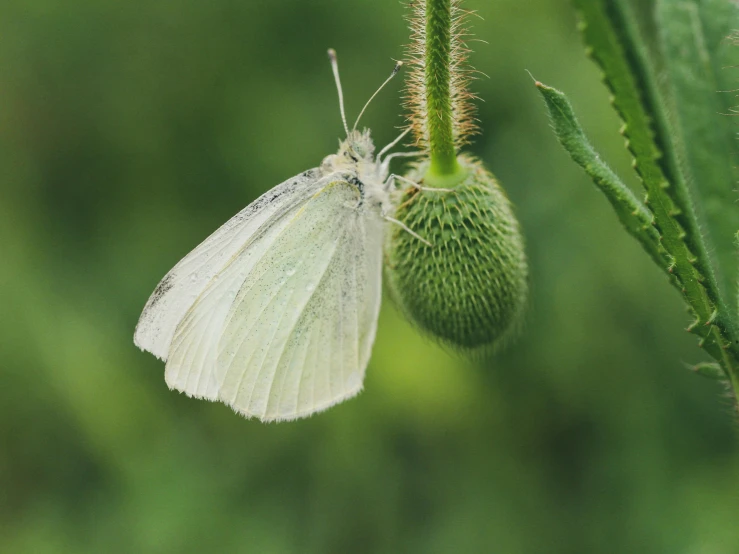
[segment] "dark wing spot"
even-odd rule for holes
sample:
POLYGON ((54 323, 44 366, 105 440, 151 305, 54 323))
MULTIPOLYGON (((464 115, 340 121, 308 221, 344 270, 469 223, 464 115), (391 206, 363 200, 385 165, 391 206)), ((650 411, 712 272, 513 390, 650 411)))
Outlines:
POLYGON ((173 286, 173 274, 168 274, 159 284, 156 288, 152 295, 151 300, 150 308, 153 308, 169 290, 171 290, 173 286))
MULTIPOLYGON (((238 221, 242 221, 263 208, 263 207, 272 203, 285 194, 286 190, 275 190, 279 187, 275 187, 249 206, 248 209, 243 211, 239 216, 238 221)), ((308 179, 313 179, 317 178, 317 172, 314 170, 307 170, 295 178, 290 181, 286 186, 291 189, 308 179)))
POLYGON ((354 175, 351 175, 345 180, 349 183, 357 188, 360 194, 360 200, 357 206, 358 207, 362 206, 364 202, 365 198, 365 184, 354 175))

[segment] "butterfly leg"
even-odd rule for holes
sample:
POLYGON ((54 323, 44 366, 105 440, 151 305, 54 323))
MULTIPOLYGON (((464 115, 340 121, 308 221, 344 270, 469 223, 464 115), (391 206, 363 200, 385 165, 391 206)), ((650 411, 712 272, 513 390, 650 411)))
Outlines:
POLYGON ((417 239, 429 246, 433 246, 431 243, 419 235, 402 222, 388 215, 383 211, 381 215, 385 220, 389 222, 397 225, 417 239))
POLYGON ((413 157, 422 156, 426 154, 424 151, 412 151, 410 152, 399 152, 391 154, 385 157, 382 161, 379 167, 379 174, 383 175, 388 173, 390 168, 390 164, 393 159, 403 157, 413 157))
POLYGON ((385 189, 388 190, 394 185, 395 185, 397 181, 408 184, 420 191, 427 192, 453 192, 453 189, 440 188, 428 187, 424 187, 413 181, 404 177, 394 174, 390 174, 385 182, 385 189))
POLYGON ((390 143, 380 150, 375 159, 380 163, 382 156, 394 147, 411 131, 410 127, 405 130, 395 139, 390 143))

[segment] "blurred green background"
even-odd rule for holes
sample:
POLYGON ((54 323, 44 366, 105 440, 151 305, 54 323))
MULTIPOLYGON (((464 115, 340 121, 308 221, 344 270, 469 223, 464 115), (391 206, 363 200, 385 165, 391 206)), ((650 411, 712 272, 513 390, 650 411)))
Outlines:
MULTIPOLYGON (((525 229, 532 271, 532 295, 525 333, 509 350, 487 361, 469 362, 421 337, 386 300, 363 395, 317 416, 296 423, 267 425, 241 419, 225 406, 189 399, 166 389, 162 363, 133 347, 132 334, 141 309, 157 282, 183 255, 256 196, 335 151, 342 132, 326 48, 337 48, 351 117, 387 75, 408 37, 398 0, 180 0, 3 0, 0 10, 0 553, 29 552, 474 553, 739 553, 739 449, 729 403, 717 385, 690 374, 683 364, 702 360, 679 298, 636 244, 621 229, 605 200, 566 155, 549 129, 542 103, 525 70, 568 93, 593 141, 624 176, 632 173, 597 71, 583 54, 573 13, 565 0, 467 0, 485 20, 474 20, 474 65, 487 75, 476 82, 483 131, 472 148, 504 182, 525 229)), ((400 124, 400 78, 373 103, 364 120, 380 145, 390 142, 400 124)))

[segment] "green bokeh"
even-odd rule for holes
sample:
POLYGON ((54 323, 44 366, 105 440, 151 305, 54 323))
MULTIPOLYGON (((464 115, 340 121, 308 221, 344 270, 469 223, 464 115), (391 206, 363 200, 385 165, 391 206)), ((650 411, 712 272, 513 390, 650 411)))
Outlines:
MULTIPOLYGON (((505 184, 525 230, 532 273, 532 296, 524 336, 503 354, 486 361, 468 362, 419 336, 388 301, 384 304, 375 348, 362 395, 321 415, 295 423, 266 425, 241 419, 223 405, 191 400, 165 388, 162 363, 133 347, 133 327, 148 295, 167 270, 211 231, 269 187, 320 162, 336 145, 342 129, 325 49, 338 49, 349 113, 354 115, 401 55, 407 34, 398 0, 192 0, 152 2, 113 0, 4 0, 0 6, 0 534, 0 552, 59 553, 139 552, 354 553, 739 553, 739 450, 728 403, 716 385, 691 374, 683 364, 703 359, 694 339, 681 330, 689 323, 680 300, 635 242, 623 232, 606 202, 564 152, 550 130, 539 95, 524 70, 567 92, 592 140, 621 174, 629 174, 629 162, 596 70, 583 55, 572 12, 564 0, 468 0, 485 20, 475 20, 474 65, 488 76, 476 81, 483 132, 472 148, 505 184)), ((392 140, 400 123, 400 79, 381 95, 364 117, 380 145, 392 140)))

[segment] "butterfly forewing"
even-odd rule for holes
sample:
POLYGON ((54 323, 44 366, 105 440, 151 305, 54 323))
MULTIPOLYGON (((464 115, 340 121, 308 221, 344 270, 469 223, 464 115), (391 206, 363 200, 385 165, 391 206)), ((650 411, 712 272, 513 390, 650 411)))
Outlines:
POLYGON ((225 327, 227 319, 237 294, 261 258, 273 247, 275 242, 303 206, 296 204, 274 216, 237 251, 227 265, 213 277, 185 315, 177 328, 171 344, 165 372, 165 378, 169 386, 193 396, 202 397, 214 400, 218 398, 218 386, 214 369, 218 354, 218 345, 225 327))
POLYGON ((162 359, 167 359, 171 344, 176 328, 196 300, 210 284, 215 276, 231 263, 236 254, 249 246, 273 221, 298 208, 319 188, 319 170, 310 170, 281 184, 267 192, 223 225, 183 259, 164 277, 150 297, 137 324, 134 340, 136 345, 162 359))

